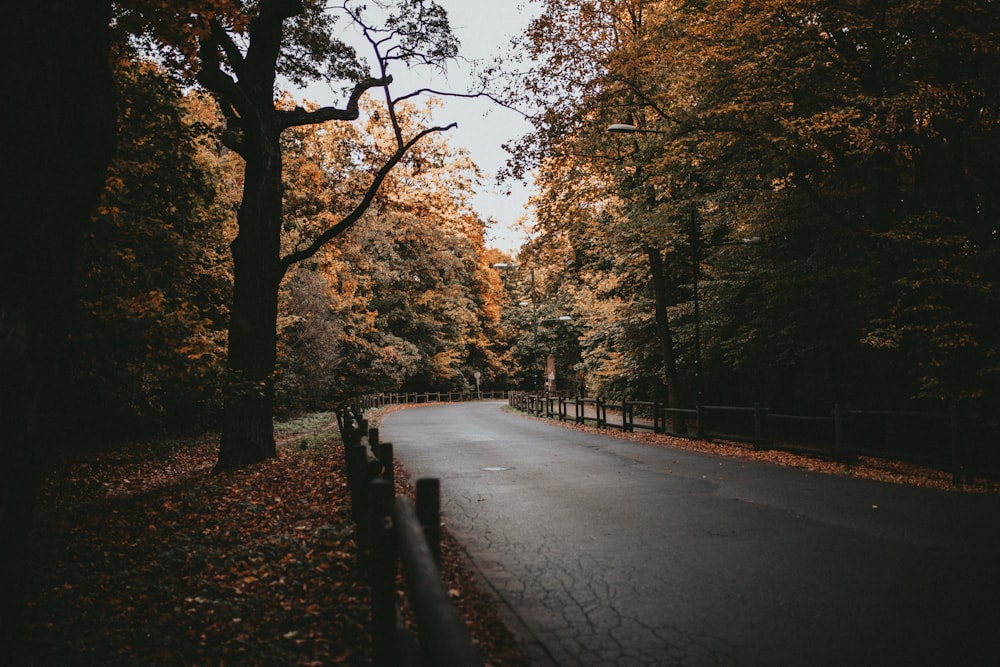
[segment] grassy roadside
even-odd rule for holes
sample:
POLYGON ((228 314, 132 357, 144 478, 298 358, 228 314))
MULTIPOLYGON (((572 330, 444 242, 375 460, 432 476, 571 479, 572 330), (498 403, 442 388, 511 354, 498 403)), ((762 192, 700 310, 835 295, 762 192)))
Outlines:
MULTIPOLYGON (((280 458, 241 470, 213 476, 218 439, 210 434, 188 439, 160 439, 129 443, 70 456, 54 464, 41 495, 33 538, 26 627, 21 643, 3 658, 11 665, 361 665, 370 663, 368 592, 358 565, 339 435, 334 413, 323 413, 276 425, 280 458)), ((471 630, 491 665, 522 664, 515 645, 462 561, 459 546, 446 539, 444 577, 471 630)))

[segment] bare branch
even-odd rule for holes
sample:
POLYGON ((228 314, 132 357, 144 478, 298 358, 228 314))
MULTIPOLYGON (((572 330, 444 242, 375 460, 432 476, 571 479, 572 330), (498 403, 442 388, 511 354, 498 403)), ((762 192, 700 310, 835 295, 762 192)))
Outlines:
POLYGON ((341 109, 334 107, 323 107, 310 112, 298 107, 291 111, 279 111, 280 124, 282 129, 297 126, 317 124, 332 120, 356 120, 360 114, 359 105, 360 99, 366 92, 372 88, 388 86, 394 80, 388 75, 382 78, 368 78, 356 84, 346 105, 341 109))
POLYGON ((197 80, 219 100, 221 109, 228 120, 236 120, 236 109, 247 102, 237 82, 222 69, 218 51, 220 46, 214 36, 210 38, 202 39, 199 44, 199 57, 202 65, 197 75, 197 80))
POLYGON ((433 133, 447 131, 456 127, 458 123, 452 123, 446 126, 437 126, 424 129, 396 150, 382 166, 378 171, 366 190, 364 196, 352 211, 337 223, 323 232, 306 248, 293 252, 281 259, 281 266, 283 274, 294 264, 312 257, 327 243, 352 227, 370 207, 381 186, 391 171, 405 156, 411 149, 425 137, 433 133))
POLYGON ((445 97, 451 97, 465 99, 474 99, 483 98, 488 100, 500 107, 513 111, 526 119, 531 119, 531 115, 507 103, 490 93, 483 91, 476 93, 459 93, 428 88, 421 88, 401 96, 391 101, 395 104, 420 95, 427 94, 445 97))

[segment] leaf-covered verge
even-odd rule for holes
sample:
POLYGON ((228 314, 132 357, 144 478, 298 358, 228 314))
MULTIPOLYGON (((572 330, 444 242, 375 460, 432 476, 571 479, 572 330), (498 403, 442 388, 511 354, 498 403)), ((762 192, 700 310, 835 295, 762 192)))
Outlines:
MULTIPOLYGON (((289 665, 369 664, 370 650, 368 591, 357 555, 340 443, 332 412, 278 425, 279 458, 245 469, 213 475, 218 436, 209 434, 185 440, 163 438, 78 454, 53 466, 40 499, 33 537, 26 628, 21 645, 5 657, 17 665, 289 665)), ((460 547, 447 537, 443 546, 446 582, 490 664, 521 664, 517 648, 462 559, 460 547)))
POLYGON ((951 472, 937 468, 901 461, 868 456, 858 456, 854 462, 850 463, 779 450, 756 450, 745 444, 723 440, 709 441, 648 432, 623 432, 618 430, 536 417, 510 408, 505 409, 526 418, 542 420, 568 428, 665 448, 697 452, 725 458, 747 460, 800 469, 821 474, 858 478, 887 483, 982 495, 1000 495, 1000 480, 977 477, 955 485, 951 472))

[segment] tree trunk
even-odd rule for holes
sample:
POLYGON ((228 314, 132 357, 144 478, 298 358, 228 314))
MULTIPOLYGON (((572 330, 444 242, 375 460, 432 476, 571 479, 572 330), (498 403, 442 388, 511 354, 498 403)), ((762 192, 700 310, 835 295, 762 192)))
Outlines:
POLYGON ((230 321, 227 382, 220 450, 216 471, 227 470, 276 457, 273 427, 274 378, 277 339, 278 291, 283 273, 280 258, 280 242, 282 201, 280 133, 272 114, 262 113, 264 119, 257 124, 257 136, 247 142, 243 156, 246 161, 243 200, 238 216, 239 233, 232 245, 234 264, 234 287, 230 321))
POLYGON ((661 349, 664 381, 667 391, 667 407, 673 409, 678 409, 680 405, 676 364, 673 349, 673 339, 667 312, 667 293, 665 280, 663 272, 663 261, 662 254, 659 249, 647 246, 646 251, 649 262, 654 292, 656 330, 661 349))

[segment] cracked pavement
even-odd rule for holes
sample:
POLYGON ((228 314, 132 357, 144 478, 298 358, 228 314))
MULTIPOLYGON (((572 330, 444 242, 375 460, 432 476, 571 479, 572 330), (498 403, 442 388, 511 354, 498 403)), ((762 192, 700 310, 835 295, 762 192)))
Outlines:
POLYGON ((504 412, 499 402, 420 407, 385 415, 379 431, 413 479, 435 476, 441 480, 443 520, 495 594, 503 617, 523 641, 528 658, 536 665, 979 665, 996 664, 1000 653, 1000 498, 973 496, 827 476, 801 470, 645 445, 564 428, 504 412))

